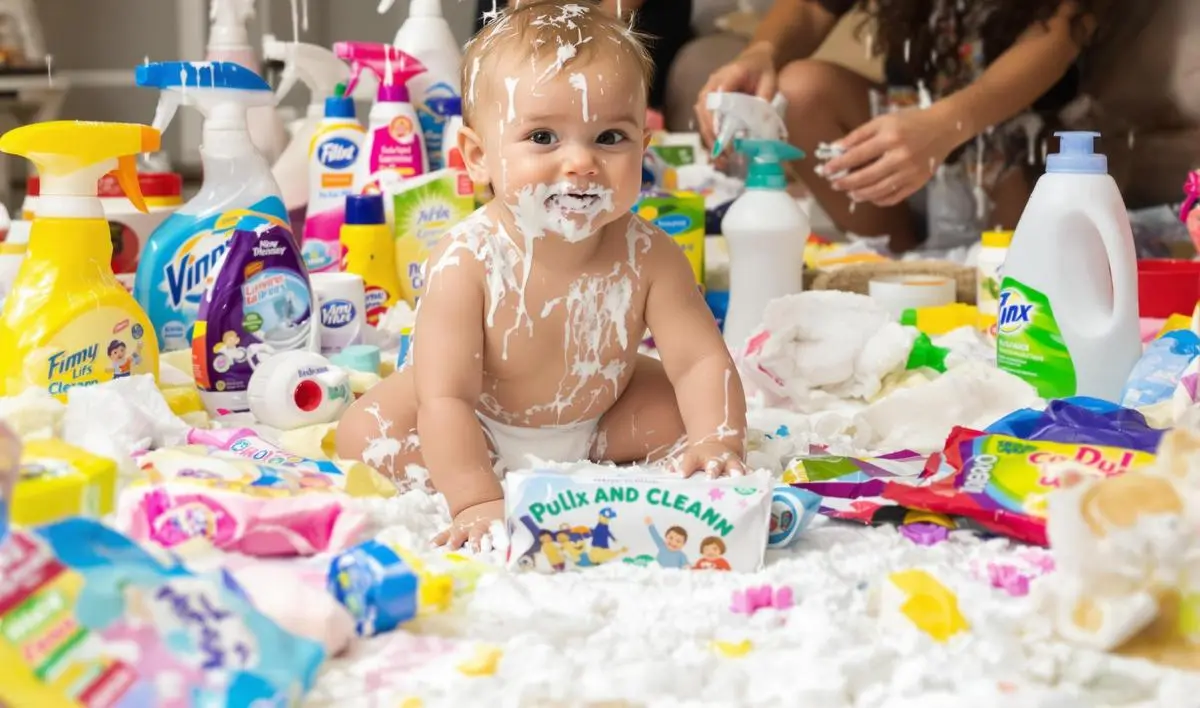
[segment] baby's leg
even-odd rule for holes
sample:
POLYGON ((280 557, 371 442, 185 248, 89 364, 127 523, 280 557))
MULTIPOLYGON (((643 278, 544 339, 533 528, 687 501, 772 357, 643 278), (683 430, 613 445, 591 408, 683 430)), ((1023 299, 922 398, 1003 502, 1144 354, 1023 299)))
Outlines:
POLYGON ((667 376, 661 362, 650 357, 639 355, 630 383, 618 401, 601 417, 592 451, 592 458, 597 461, 606 461, 620 464, 663 459, 686 442, 686 432, 676 399, 674 388, 667 376))
POLYGON ((407 367, 396 372, 372 388, 349 408, 338 423, 336 434, 336 450, 340 458, 361 460, 397 482, 405 479, 405 470, 408 464, 423 465, 417 438, 417 405, 412 367, 407 367))

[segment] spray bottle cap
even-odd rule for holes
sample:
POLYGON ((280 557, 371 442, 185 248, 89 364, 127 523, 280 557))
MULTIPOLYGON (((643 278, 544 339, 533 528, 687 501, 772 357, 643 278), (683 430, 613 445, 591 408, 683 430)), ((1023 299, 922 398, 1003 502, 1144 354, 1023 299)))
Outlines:
POLYGON ((333 95, 325 99, 324 117, 329 118, 333 118, 356 119, 356 112, 353 99, 345 95, 346 93, 345 83, 339 83, 336 87, 333 95))
POLYGON ((162 91, 154 121, 154 127, 164 133, 181 103, 195 107, 205 115, 205 130, 223 130, 246 131, 246 109, 257 106, 271 106, 275 103, 270 87, 258 74, 238 64, 229 62, 159 62, 138 66, 136 70, 136 85, 143 87, 156 88, 162 91))
POLYGON ((913 370, 924 367, 928 367, 940 373, 945 373, 946 369, 945 361, 949 353, 949 349, 932 344, 928 335, 920 333, 915 340, 906 365, 906 370, 913 370))
POLYGON ((385 212, 382 194, 364 194, 362 195, 347 195, 345 206, 345 225, 379 225, 385 223, 385 212))
POLYGON ((787 181, 782 162, 801 159, 806 155, 803 151, 785 142, 772 140, 736 139, 734 144, 737 151, 747 155, 750 159, 749 173, 745 184, 748 189, 786 189, 787 181))
POLYGON ((334 45, 336 56, 351 63, 351 73, 347 88, 348 94, 353 92, 364 68, 373 72, 379 80, 377 102, 393 102, 404 103, 410 101, 406 81, 426 71, 426 67, 415 58, 390 45, 362 42, 339 42, 334 45))
POLYGON ((440 0, 410 0, 409 11, 409 17, 442 17, 443 13, 440 0))
POLYGON ((97 192, 99 179, 109 172, 113 172, 129 200, 139 211, 146 212, 147 208, 139 186, 136 163, 137 154, 159 150, 161 134, 157 130, 140 124, 69 121, 53 121, 18 127, 0 137, 0 151, 25 157, 37 166, 41 183, 37 217, 89 217, 104 214, 97 192), (90 202, 81 208, 79 198, 90 202))
POLYGON ((211 25, 208 46, 209 50, 225 48, 241 48, 250 46, 245 23, 254 15, 255 0, 212 0, 210 8, 210 17, 211 25))
POLYGON ((445 96, 443 97, 434 97, 426 99, 426 104, 434 113, 445 117, 462 115, 462 99, 458 96, 445 96))
POLYGON ((265 36, 263 42, 264 58, 285 62, 285 68, 275 94, 276 102, 281 101, 300 80, 310 89, 310 108, 315 106, 318 112, 324 100, 334 95, 336 86, 347 79, 349 75, 348 67, 330 50, 317 45, 295 42, 281 42, 270 36, 265 36))
POLYGON ((1061 131, 1054 134, 1060 139, 1059 152, 1047 156, 1046 169, 1047 173, 1107 174, 1107 159, 1105 155, 1094 152, 1094 141, 1101 133, 1086 131, 1061 131))

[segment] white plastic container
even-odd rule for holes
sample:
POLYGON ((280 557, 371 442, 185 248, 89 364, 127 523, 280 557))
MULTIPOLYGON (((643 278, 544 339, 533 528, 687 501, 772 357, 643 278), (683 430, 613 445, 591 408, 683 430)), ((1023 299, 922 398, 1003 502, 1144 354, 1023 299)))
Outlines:
POLYGON ((291 430, 301 427, 333 422, 353 401, 348 372, 333 365, 322 355, 307 351, 290 351, 277 354, 259 365, 249 383, 247 395, 251 413, 258 422, 282 430, 291 430))
POLYGON ((334 96, 326 99, 325 116, 314 133, 309 136, 310 147, 306 172, 309 184, 308 206, 304 229, 303 254, 309 273, 321 273, 342 270, 342 249, 339 238, 345 219, 345 199, 352 194, 356 168, 360 159, 365 130, 356 120, 353 99, 334 96))
POLYGON ((1046 173, 1038 180, 1019 222, 1004 264, 997 323, 997 366, 1031 383, 1045 399, 1084 395, 1118 402, 1127 378, 1141 354, 1135 248, 1125 206, 1115 181, 1108 175, 1106 157, 1092 151, 1097 132, 1060 132, 1060 152, 1048 156, 1046 173))
POLYGON ((362 277, 353 273, 316 273, 311 275, 311 282, 321 320, 321 350, 324 355, 331 356, 347 347, 362 343, 363 331, 366 326, 365 285, 362 277))
POLYGON ((721 223, 730 256, 730 300, 724 324, 724 339, 736 356, 743 350, 747 339, 760 324, 766 305, 774 299, 803 291, 803 259, 810 228, 808 216, 787 191, 782 161, 802 158, 804 153, 786 143, 772 140, 738 140, 735 146, 751 159, 745 191, 730 207, 721 223))
POLYGON ((1013 235, 1013 231, 989 231, 982 234, 981 245, 977 260, 977 285, 976 302, 979 315, 979 327, 995 336, 1002 269, 1013 235))
POLYGON ((440 0, 410 0, 409 15, 396 34, 393 45, 418 60, 426 69, 425 73, 416 76, 408 82, 412 103, 419 117, 430 162, 429 170, 443 168, 443 128, 448 116, 442 115, 428 101, 434 98, 461 97, 462 91, 460 84, 462 56, 460 46, 443 14, 440 0))

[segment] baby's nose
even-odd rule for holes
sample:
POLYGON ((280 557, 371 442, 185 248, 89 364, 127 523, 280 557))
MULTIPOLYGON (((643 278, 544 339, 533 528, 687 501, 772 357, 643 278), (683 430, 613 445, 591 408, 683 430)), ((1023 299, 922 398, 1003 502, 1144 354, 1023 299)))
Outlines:
POLYGON ((568 146, 564 160, 564 169, 568 175, 594 175, 597 170, 597 162, 591 150, 587 147, 579 145, 568 146))

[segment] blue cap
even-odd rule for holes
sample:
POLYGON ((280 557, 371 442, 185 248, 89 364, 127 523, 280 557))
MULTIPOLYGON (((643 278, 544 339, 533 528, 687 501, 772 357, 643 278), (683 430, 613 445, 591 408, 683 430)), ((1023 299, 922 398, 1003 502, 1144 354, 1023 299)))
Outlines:
POLYGON ((324 117, 329 118, 345 118, 352 119, 356 118, 356 112, 354 102, 352 98, 346 97, 330 96, 325 99, 324 117))
POLYGON ((381 365, 381 352, 377 345, 349 345, 329 358, 331 362, 344 368, 366 373, 379 374, 381 365))
POLYGON ((252 70, 232 62, 156 62, 138 66, 134 74, 137 86, 163 89, 183 87, 192 88, 213 88, 271 92, 271 87, 264 79, 252 70))
POLYGON ((345 212, 345 225, 376 225, 385 223, 385 214, 383 198, 381 194, 366 194, 364 195, 350 195, 346 197, 345 212))
POLYGON ((435 113, 442 116, 462 116, 462 101, 461 97, 455 96, 447 96, 445 97, 436 97, 426 99, 426 103, 431 110, 435 113))
POLYGON ((1094 140, 1100 136, 1099 132, 1079 131, 1061 131, 1054 134, 1060 139, 1059 152, 1048 155, 1046 162, 1046 172, 1051 173, 1107 174, 1107 159, 1105 155, 1094 152, 1094 140))
POLYGON ((735 143, 735 150, 747 155, 751 161, 745 185, 747 189, 759 189, 782 190, 787 188, 787 178, 782 165, 783 161, 802 159, 806 155, 803 151, 787 143, 773 140, 737 139, 735 143))

